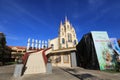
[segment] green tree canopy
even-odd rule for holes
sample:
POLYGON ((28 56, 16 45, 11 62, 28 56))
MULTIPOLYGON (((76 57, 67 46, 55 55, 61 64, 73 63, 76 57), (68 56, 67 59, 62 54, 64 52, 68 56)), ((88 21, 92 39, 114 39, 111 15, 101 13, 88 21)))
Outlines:
POLYGON ((0 49, 4 49, 6 45, 6 38, 4 34, 2 33, 0 33, 0 49))

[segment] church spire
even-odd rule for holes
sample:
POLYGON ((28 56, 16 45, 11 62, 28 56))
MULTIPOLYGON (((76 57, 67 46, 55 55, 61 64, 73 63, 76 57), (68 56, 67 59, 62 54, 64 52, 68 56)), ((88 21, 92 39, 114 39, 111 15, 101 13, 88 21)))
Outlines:
POLYGON ((65 22, 69 21, 67 20, 67 16, 65 16, 65 22))
POLYGON ((62 20, 60 23, 60 26, 62 26, 62 20))
POLYGON ((60 24, 60 28, 62 28, 63 25, 61 20, 60 24))
POLYGON ((60 23, 59 32, 61 32, 63 24, 62 25, 62 20, 60 23))

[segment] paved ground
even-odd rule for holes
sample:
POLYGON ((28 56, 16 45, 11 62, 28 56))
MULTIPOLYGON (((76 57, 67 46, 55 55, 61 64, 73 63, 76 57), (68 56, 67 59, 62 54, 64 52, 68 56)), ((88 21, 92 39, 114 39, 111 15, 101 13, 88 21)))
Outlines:
POLYGON ((25 75, 21 76, 23 77, 17 78, 13 78, 13 74, 15 66, 16 65, 10 65, 6 66, 2 66, 2 68, 0 65, 0 80, 120 80, 120 73, 111 73, 95 70, 88 70, 81 68, 75 67, 77 68, 63 68, 53 67, 53 73, 51 74, 39 74, 25 75))
POLYGON ((116 73, 118 72, 113 72, 111 73, 97 70, 89 70, 78 67, 74 68, 60 68, 72 75, 80 79, 81 80, 120 80, 120 72, 116 73))
POLYGON ((8 65, 6 66, 0 66, 0 80, 10 80, 12 78, 14 70, 14 65, 8 65))
POLYGON ((38 74, 30 75, 26 75, 22 76, 22 80, 79 80, 79 79, 64 71, 59 68, 55 67, 53 69, 53 73, 51 74, 38 74))

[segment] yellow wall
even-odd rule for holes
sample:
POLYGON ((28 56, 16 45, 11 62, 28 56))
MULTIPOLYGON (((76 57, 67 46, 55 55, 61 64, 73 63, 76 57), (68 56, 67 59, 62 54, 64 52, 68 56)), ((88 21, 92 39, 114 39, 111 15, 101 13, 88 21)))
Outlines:
POLYGON ((55 54, 50 57, 52 61, 52 65, 54 66, 65 67, 71 67, 71 61, 70 54, 68 53, 62 53, 60 54, 55 54))

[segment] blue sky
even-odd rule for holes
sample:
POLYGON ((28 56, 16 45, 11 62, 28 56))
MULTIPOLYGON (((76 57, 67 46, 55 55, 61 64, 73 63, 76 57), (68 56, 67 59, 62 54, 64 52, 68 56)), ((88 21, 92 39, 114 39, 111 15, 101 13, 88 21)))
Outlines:
POLYGON ((76 31, 78 40, 80 40, 83 35, 91 31, 107 31, 110 38, 111 37, 115 37, 119 39, 120 39, 120 0, 0 0, 0 32, 2 32, 6 35, 7 45, 14 46, 26 46, 27 44, 27 40, 28 38, 42 40, 52 39, 58 36, 58 31, 60 23, 62 20, 64 23, 64 19, 66 15, 72 24, 74 27, 76 31))

